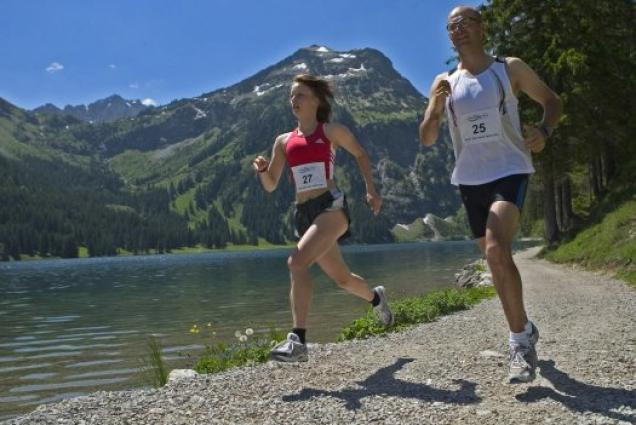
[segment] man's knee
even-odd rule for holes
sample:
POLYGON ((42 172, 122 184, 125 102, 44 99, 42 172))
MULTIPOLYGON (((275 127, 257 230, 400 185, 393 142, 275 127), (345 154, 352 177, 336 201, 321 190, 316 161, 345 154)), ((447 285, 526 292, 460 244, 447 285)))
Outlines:
POLYGON ((491 268, 504 266, 508 264, 512 261, 511 251, 510 247, 506 246, 497 240, 487 240, 485 250, 485 255, 488 263, 491 268))

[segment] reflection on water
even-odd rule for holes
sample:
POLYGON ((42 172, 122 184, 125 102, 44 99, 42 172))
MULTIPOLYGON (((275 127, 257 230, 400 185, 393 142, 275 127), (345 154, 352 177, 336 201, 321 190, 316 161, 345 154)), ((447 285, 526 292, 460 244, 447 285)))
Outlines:
MULTIPOLYGON (((257 333, 267 327, 289 328, 291 324, 288 297, 287 249, 241 253, 219 253, 46 261, 0 264, 0 419, 30 410, 37 404, 79 395, 99 389, 124 389, 142 385, 137 369, 146 350, 146 337, 153 334, 159 339, 171 367, 190 367, 196 354, 211 340, 211 331, 217 332, 214 338, 227 341, 234 339, 234 331, 252 327, 257 333), (204 331, 194 336, 188 331, 195 323, 204 331)), ((425 293, 453 285, 453 275, 463 263, 478 257, 479 253, 471 241, 361 246, 348 246, 343 249, 346 260, 353 271, 364 276, 371 285, 383 284, 392 299, 425 293)), ((324 342, 334 340, 341 328, 366 310, 369 305, 332 285, 317 269, 312 272, 316 282, 307 338, 313 341, 324 342)))

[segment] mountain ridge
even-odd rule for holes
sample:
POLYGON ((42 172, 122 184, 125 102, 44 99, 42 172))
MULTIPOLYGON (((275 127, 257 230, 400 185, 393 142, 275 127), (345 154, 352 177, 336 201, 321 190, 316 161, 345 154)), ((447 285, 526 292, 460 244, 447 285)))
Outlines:
MULTIPOLYGON (((254 243, 260 238, 273 243, 283 243, 293 238, 290 223, 293 201, 293 189, 285 178, 281 179, 279 191, 264 193, 251 171, 251 159, 260 153, 269 156, 275 135, 294 129, 296 122, 289 108, 288 93, 292 78, 299 73, 309 72, 327 79, 335 89, 334 120, 348 126, 368 152, 373 164, 374 177, 385 201, 382 214, 374 219, 365 203, 363 180, 351 155, 339 154, 336 181, 349 197, 353 222, 354 242, 388 242, 394 239, 389 230, 397 223, 409 222, 429 212, 443 217, 454 214, 459 207, 459 200, 449 180, 452 149, 444 129, 439 143, 432 148, 420 148, 416 128, 427 99, 394 69, 389 58, 376 49, 357 49, 341 52, 321 46, 310 46, 297 50, 289 56, 237 83, 190 98, 179 99, 156 108, 147 108, 135 116, 111 122, 83 122, 71 117, 12 110, 13 134, 24 140, 11 146, 40 146, 54 159, 58 154, 83 167, 99 169, 105 179, 120 182, 112 189, 123 195, 115 212, 133 211, 142 223, 153 222, 153 211, 171 222, 180 236, 175 240, 159 242, 162 237, 144 238, 139 242, 114 238, 107 252, 113 252, 125 245, 127 250, 154 248, 167 249, 194 244, 219 247, 229 243, 254 243)), ((74 241, 83 246, 89 244, 84 233, 72 230, 74 241)), ((60 214, 71 217, 71 213, 60 207, 60 214)))
POLYGON ((142 111, 152 107, 139 100, 127 100, 117 94, 114 94, 105 98, 96 100, 87 105, 66 105, 62 109, 51 103, 47 103, 35 108, 30 111, 37 114, 43 114, 51 116, 68 115, 72 116, 81 121, 90 122, 112 122, 124 118, 134 117, 142 111))

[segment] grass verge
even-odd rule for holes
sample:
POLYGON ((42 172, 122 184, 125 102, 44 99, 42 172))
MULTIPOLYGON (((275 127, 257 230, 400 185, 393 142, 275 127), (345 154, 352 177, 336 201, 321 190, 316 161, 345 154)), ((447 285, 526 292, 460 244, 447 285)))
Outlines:
POLYGON ((606 214, 600 222, 592 225, 581 231, 571 240, 560 244, 556 249, 545 252, 545 258, 558 263, 576 263, 593 270, 606 270, 615 272, 617 277, 625 280, 632 287, 636 289, 636 200, 630 200, 621 204, 614 210, 606 214))
MULTIPOLYGON (((395 316, 395 324, 389 328, 383 327, 370 309, 364 316, 343 329, 338 341, 369 337, 375 335, 403 330, 415 324, 433 321, 440 316, 466 309, 484 299, 495 297, 495 290, 491 287, 464 289, 452 289, 434 292, 424 296, 405 299, 390 303, 395 316)), ((280 331, 270 331, 269 335, 253 338, 248 340, 243 336, 241 341, 228 344, 220 342, 208 347, 204 355, 200 357, 194 368, 199 373, 217 373, 231 368, 262 363, 269 361, 269 353, 273 345, 284 339, 286 335, 280 331)))
POLYGON ((450 314, 457 311, 465 310, 484 299, 491 298, 496 295, 494 287, 478 287, 480 288, 452 289, 434 292, 424 296, 408 298, 390 303, 396 321, 393 326, 386 328, 380 324, 371 309, 361 318, 354 321, 348 326, 343 329, 337 341, 356 339, 361 339, 390 332, 400 331, 416 324, 434 321, 437 317, 450 314))
POLYGON ((236 342, 228 344, 221 342, 215 344, 207 347, 206 351, 198 360, 194 368, 197 373, 217 373, 231 368, 267 362, 271 348, 280 341, 284 340, 286 335, 281 331, 270 330, 268 336, 262 336, 249 339, 245 338, 244 341, 236 342))

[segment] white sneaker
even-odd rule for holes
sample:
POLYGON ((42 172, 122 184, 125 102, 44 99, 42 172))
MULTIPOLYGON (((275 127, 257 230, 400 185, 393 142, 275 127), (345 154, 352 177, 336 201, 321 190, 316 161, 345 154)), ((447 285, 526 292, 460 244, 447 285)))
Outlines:
POLYGON ((271 359, 284 362, 308 362, 308 353, 306 344, 302 344, 298 336, 294 333, 288 333, 286 340, 274 347, 270 353, 271 359))
POLYGON ((373 291, 379 295, 380 301, 378 305, 373 308, 376 315, 381 324, 386 327, 391 326, 394 322, 394 317, 387 302, 387 298, 385 294, 385 290, 383 286, 376 286, 373 291))
POLYGON ((536 370, 538 363, 538 356, 536 350, 536 344, 539 338, 539 332, 537 327, 532 322, 532 331, 529 337, 529 345, 525 346, 520 344, 510 344, 509 384, 533 382, 536 376, 536 370))

